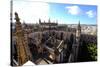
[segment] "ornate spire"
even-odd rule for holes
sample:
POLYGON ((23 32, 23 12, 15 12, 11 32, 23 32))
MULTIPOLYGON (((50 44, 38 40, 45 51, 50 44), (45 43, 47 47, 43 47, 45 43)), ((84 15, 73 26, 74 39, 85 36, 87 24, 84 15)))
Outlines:
POLYGON ((79 21, 78 25, 78 29, 81 30, 80 21, 79 21))
POLYGON ((23 29, 18 15, 16 11, 15 13, 16 27, 16 44, 18 57, 17 59, 18 61, 18 65, 22 65, 29 60, 30 60, 31 56, 31 54, 29 48, 27 39, 27 35, 25 35, 23 29))

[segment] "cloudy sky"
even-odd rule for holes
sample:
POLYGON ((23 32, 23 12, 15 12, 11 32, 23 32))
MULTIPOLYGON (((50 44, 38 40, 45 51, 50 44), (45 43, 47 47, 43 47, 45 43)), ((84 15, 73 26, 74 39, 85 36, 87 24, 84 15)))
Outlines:
POLYGON ((56 21, 54 22, 58 21, 58 23, 63 24, 78 24, 78 22, 79 20, 81 24, 96 24, 97 20, 97 7, 92 5, 82 5, 72 4, 56 3, 39 2, 28 1, 17 1, 17 0, 13 2, 13 12, 18 12, 19 16, 21 20, 22 23, 23 21, 27 23, 38 23, 39 18, 43 21, 48 21, 49 17, 51 21, 56 21))

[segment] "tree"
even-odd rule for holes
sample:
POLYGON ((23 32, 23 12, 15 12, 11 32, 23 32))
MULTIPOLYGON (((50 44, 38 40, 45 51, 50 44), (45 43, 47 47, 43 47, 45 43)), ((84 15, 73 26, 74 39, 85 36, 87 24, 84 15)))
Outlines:
POLYGON ((90 58, 94 61, 98 60, 97 59, 97 45, 92 43, 91 45, 91 43, 87 45, 87 48, 90 55, 90 58))

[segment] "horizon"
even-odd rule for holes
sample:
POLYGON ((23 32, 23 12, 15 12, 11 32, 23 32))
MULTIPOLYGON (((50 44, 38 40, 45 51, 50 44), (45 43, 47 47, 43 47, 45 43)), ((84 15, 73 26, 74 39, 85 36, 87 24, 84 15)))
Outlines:
MULTIPOLYGON (((80 22, 80 25, 92 25, 90 26, 94 25, 92 26, 97 26, 97 24, 81 24, 80 22)), ((58 22, 58 25, 78 25, 78 23, 76 24, 59 24, 58 22)), ((27 23, 23 22, 23 23, 21 21, 21 24, 24 24, 24 23, 27 24, 39 24, 39 22, 37 23, 27 23)), ((16 23, 14 22, 13 22, 14 24, 16 23)), ((45 23, 46 23, 46 22, 45 21, 45 23)))

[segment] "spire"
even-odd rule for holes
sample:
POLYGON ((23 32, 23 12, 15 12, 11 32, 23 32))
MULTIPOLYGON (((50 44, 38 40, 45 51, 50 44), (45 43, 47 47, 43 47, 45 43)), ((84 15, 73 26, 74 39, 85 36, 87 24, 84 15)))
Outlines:
POLYGON ((41 19, 39 17, 39 23, 41 23, 41 19))
POLYGON ((44 22, 45 24, 45 19, 44 22))
POLYGON ((19 23, 20 19, 17 12, 15 12, 15 19, 17 23, 18 21, 19 23))
POLYGON ((80 25, 80 20, 79 22, 79 27, 80 25))
POLYGON ((25 21, 23 19, 23 24, 25 24, 25 21))
POLYGON ((50 23, 51 22, 50 19, 50 17, 48 21, 50 23))
POLYGON ((81 29, 80 22, 80 20, 78 24, 78 29, 81 29))
POLYGON ((16 43, 17 51, 18 59, 17 57, 19 67, 21 65, 22 65, 29 60, 30 60, 31 56, 31 55, 28 44, 27 38, 27 34, 24 33, 21 22, 20 21, 19 17, 16 11, 15 14, 16 26, 15 25, 16 29, 16 43))

